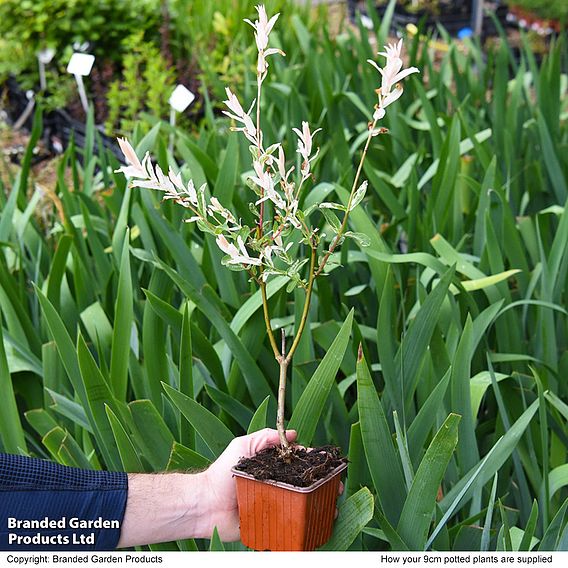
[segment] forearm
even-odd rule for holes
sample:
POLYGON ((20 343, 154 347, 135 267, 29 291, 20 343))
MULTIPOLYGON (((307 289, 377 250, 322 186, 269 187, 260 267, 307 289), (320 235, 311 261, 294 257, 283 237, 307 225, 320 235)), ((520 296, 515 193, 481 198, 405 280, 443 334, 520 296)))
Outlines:
POLYGON ((207 498, 209 491, 207 478, 205 472, 193 474, 176 473, 156 474, 128 474, 128 495, 118 548, 190 538, 210 538, 213 529, 207 498))

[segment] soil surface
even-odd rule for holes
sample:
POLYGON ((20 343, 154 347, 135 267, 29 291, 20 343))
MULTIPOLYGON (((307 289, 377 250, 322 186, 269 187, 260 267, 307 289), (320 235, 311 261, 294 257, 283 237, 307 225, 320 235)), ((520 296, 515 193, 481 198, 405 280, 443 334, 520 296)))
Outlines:
POLYGON ((242 458, 235 467, 238 470, 249 474, 260 480, 269 480, 286 483, 298 487, 308 487, 318 480, 323 478, 340 465, 347 462, 346 458, 342 456, 340 448, 332 446, 324 446, 308 450, 298 446, 293 446, 291 454, 287 457, 282 457, 279 445, 264 449, 251 458, 242 458))

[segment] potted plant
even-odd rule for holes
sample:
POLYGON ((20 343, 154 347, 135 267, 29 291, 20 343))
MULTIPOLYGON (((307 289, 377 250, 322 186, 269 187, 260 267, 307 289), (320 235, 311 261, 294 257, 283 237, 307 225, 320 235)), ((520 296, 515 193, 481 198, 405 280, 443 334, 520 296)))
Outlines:
POLYGON ((262 451, 251 459, 243 460, 233 468, 237 481, 241 526, 241 539, 244 544, 259 550, 308 550, 323 545, 331 535, 340 474, 347 465, 337 448, 326 447, 310 450, 289 444, 285 431, 285 405, 287 373, 307 322, 315 280, 323 274, 333 254, 345 239, 352 238, 365 245, 366 236, 348 231, 349 213, 363 201, 367 187, 367 181, 360 182, 364 160, 373 137, 387 132, 377 124, 385 116, 386 108, 400 97, 403 91, 400 81, 419 70, 413 67, 404 70, 401 58, 402 40, 385 48, 386 65, 383 69, 374 61, 369 61, 381 74, 382 82, 364 147, 347 203, 325 202, 302 210, 302 196, 312 177, 312 165, 320 149, 314 149, 313 139, 320 129, 312 130, 307 122, 292 130, 298 136, 297 151, 301 158, 299 171, 289 168, 282 143, 266 142, 262 129, 261 101, 263 84, 267 76, 269 57, 284 54, 280 49, 269 47, 269 36, 278 18, 278 14, 268 18, 264 6, 257 6, 258 18, 255 22, 247 21, 254 29, 257 52, 257 96, 246 112, 234 93, 228 87, 225 114, 234 121, 232 130, 241 132, 247 139, 252 156, 252 172, 246 181, 256 196, 249 205, 255 222, 249 227, 215 197, 207 197, 205 184, 197 189, 192 180, 184 184, 179 174, 170 169, 167 175, 157 166, 153 166, 148 153, 141 162, 127 140, 118 139, 128 165, 119 169, 132 180, 131 186, 163 191, 165 200, 172 200, 188 209, 193 215, 185 222, 195 222, 201 231, 214 235, 218 246, 226 254, 222 263, 231 270, 245 271, 261 292, 266 331, 279 371, 277 424, 281 446, 262 451), (281 274, 289 278, 288 293, 298 287, 306 291, 302 313, 296 332, 289 345, 283 331, 279 342, 271 325, 266 281, 281 274), (313 225, 311 219, 317 209, 326 219, 326 234, 313 225))

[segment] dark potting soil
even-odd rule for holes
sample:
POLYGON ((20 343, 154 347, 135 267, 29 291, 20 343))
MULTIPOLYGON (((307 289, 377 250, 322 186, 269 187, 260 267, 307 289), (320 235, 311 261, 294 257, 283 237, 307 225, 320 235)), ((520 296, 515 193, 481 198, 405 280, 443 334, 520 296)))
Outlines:
POLYGON ((283 457, 279 446, 266 448, 250 458, 242 458, 234 468, 238 470, 251 475, 258 480, 283 482, 298 487, 308 487, 318 480, 323 478, 340 465, 346 463, 347 459, 341 455, 341 449, 333 446, 324 446, 307 450, 298 446, 293 446, 290 455, 283 457))

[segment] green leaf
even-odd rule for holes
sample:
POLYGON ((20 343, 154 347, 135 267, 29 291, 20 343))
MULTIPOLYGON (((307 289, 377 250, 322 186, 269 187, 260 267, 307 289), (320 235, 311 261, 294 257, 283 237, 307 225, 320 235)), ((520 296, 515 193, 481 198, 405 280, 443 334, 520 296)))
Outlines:
POLYGON ((454 268, 450 267, 444 274, 438 283, 426 298, 404 337, 395 359, 396 370, 395 376, 400 377, 404 384, 404 403, 407 408, 411 404, 420 376, 419 370, 426 352, 439 317, 442 304, 447 294, 450 282, 454 275, 454 268))
MULTIPOLYGON (((260 290, 258 290, 244 302, 235 314, 231 322, 230 327, 235 334, 239 334, 245 325, 256 312, 256 311, 262 307, 262 295, 260 290)), ((279 276, 272 279, 267 283, 266 290, 267 299, 271 298, 287 284, 288 280, 287 276, 279 276)))
POLYGON ((440 533, 445 527, 449 519, 455 512, 465 496, 478 480, 485 467, 495 452, 495 446, 494 446, 471 474, 465 480, 461 485, 444 513, 430 536, 425 546, 427 550, 436 539, 440 533))
POLYGON ((126 397, 128 378, 128 366, 133 318, 133 298, 129 252, 129 231, 126 229, 126 235, 124 239, 122 252, 117 296, 115 306, 110 369, 110 379, 113 392, 118 400, 124 401, 126 397))
POLYGON ((69 251, 73 242, 73 236, 64 233, 59 240, 56 251, 51 264, 51 269, 49 275, 47 289, 47 297, 56 309, 59 309, 60 301, 60 291, 62 279, 65 273, 65 268, 69 251))
POLYGON ((174 404, 183 414, 202 438, 215 457, 219 456, 228 445, 234 437, 230 430, 214 415, 199 403, 162 382, 165 391, 174 404))
POLYGON ((83 310, 80 315, 81 321, 85 327, 92 344, 99 342, 103 349, 103 353, 98 354, 101 357, 109 355, 112 343, 113 328, 103 308, 99 302, 95 302, 83 310))
POLYGON ((493 481, 489 503, 487 509, 482 535, 480 547, 480 551, 485 552, 489 550, 492 519, 495 502, 498 478, 498 474, 496 471, 493 481))
POLYGON ((566 499, 548 526, 540 543, 538 550, 541 551, 554 551, 559 550, 557 546, 563 529, 565 516, 568 505, 568 499, 566 499))
POLYGON ((77 352, 61 318, 53 306, 38 288, 34 285, 36 292, 45 320, 57 347, 61 360, 69 378, 84 407, 87 407, 87 398, 84 383, 80 380, 81 374, 79 367, 77 352))
POLYGON ((370 246, 371 242, 369 237, 363 233, 354 232, 350 231, 346 231, 344 234, 345 238, 350 238, 356 241, 360 247, 366 247, 370 246))
POLYGON ((254 359, 238 337, 231 329, 228 323, 205 295, 193 287, 190 282, 183 278, 175 271, 162 261, 158 260, 160 267, 167 273, 183 292, 195 302, 198 308, 210 320, 226 343, 239 365, 254 403, 259 405, 267 395, 271 394, 271 390, 266 379, 254 359))
POLYGON ((518 551, 530 551, 534 546, 534 537, 537 525, 539 509, 537 500, 535 498, 531 511, 530 516, 527 523, 520 543, 518 547, 518 551))
POLYGON ((209 465, 210 461, 205 457, 194 451, 174 441, 166 468, 167 471, 182 471, 186 472, 189 470, 201 470, 209 465))
MULTIPOLYGON (((470 379, 471 402, 472 416, 476 419, 480 408, 481 402, 489 386, 491 386, 491 375, 489 371, 482 371, 470 379)), ((509 377, 509 375, 500 373, 495 373, 495 378, 497 381, 501 381, 509 377)))
POLYGON ((457 460, 462 471, 470 471, 479 460, 479 454, 475 432, 475 425, 474 418, 471 414, 471 401, 470 386, 471 362, 475 347, 473 343, 473 322, 468 314, 452 363, 452 374, 450 382, 451 409, 459 414, 462 418, 459 428, 459 434, 461 443, 457 449, 457 460))
POLYGON ((144 156, 148 152, 149 152, 155 147, 158 134, 161 126, 161 122, 159 120, 140 141, 136 146, 135 152, 139 156, 144 156))
POLYGON ((214 527, 213 534, 210 541, 210 545, 209 550, 218 552, 225 551, 224 545, 223 544, 219 536, 218 532, 217 527, 214 527))
POLYGON ((342 361, 349 342, 353 320, 354 310, 351 310, 340 330, 306 387, 294 409, 288 428, 298 431, 298 442, 307 445, 311 444, 319 421, 333 384, 336 380, 336 375, 342 361))
POLYGON ((49 451, 54 459, 58 462, 68 466, 86 469, 94 469, 74 438, 62 428, 58 426, 47 433, 41 441, 49 451))
POLYGON ((320 210, 336 235, 341 229, 341 223, 336 215, 329 208, 320 206, 320 210))
POLYGON ((139 400, 131 402, 128 406, 133 422, 135 434, 135 442, 144 457, 150 464, 154 471, 162 471, 166 466, 170 458, 170 450, 174 442, 174 438, 161 415, 150 400, 139 400))
POLYGON ((367 181, 364 181, 356 191, 353 197, 349 210, 351 211, 357 207, 363 200, 367 191, 368 183, 367 181))
POLYGON ((267 396, 259 406, 252 417, 249 425, 247 431, 247 435, 265 428, 267 420, 267 412, 270 396, 267 396))
POLYGON ((419 410, 408 430, 407 436, 409 449, 413 458, 413 462, 417 464, 417 458, 421 455, 422 449, 435 422, 437 414, 443 410, 443 402, 450 381, 451 371, 451 367, 449 367, 442 379, 437 384, 419 410))
POLYGON ((2 393, 2 411, 0 414, 0 438, 4 451, 15 454, 27 453, 27 447, 15 397, 12 382, 5 351, 2 324, 2 313, 0 310, 0 393, 2 393))
POLYGON ((34 409, 25 413, 26 420, 39 435, 43 437, 51 430, 57 427, 58 424, 49 412, 43 409, 34 409))
POLYGON ((118 450, 124 471, 129 472, 143 472, 144 470, 134 446, 131 441, 129 436, 118 418, 113 412, 109 406, 105 405, 105 409, 108 417, 111 428, 115 438, 118 450))
POLYGON ((387 539, 391 546, 393 551, 408 551, 409 547, 406 545, 397 532, 392 526, 384 515, 375 507, 375 515, 380 526, 387 539))
POLYGON ((548 172, 551 182, 553 191, 558 201, 565 202, 568 196, 568 185, 561 164, 558 159, 555 145, 552 140, 550 133, 541 112, 537 112, 537 121, 542 147, 542 156, 548 172))
MULTIPOLYGON (((435 159, 432 164, 424 174, 418 184, 418 189, 422 189, 423 186, 435 176, 441 163, 441 159, 435 159)), ((459 156, 465 154, 473 149, 474 144, 470 138, 462 140, 459 144, 459 156)), ((475 143, 481 143, 487 140, 491 137, 492 133, 491 129, 488 128, 481 131, 474 135, 475 143)))
POLYGON ((350 497, 339 507, 339 514, 331 538, 326 544, 319 548, 320 551, 346 551, 368 523, 373 518, 374 501, 373 497, 368 488, 362 488, 350 497))
MULTIPOLYGON (((512 269, 492 275, 481 278, 462 281, 461 284, 464 289, 469 292, 484 289, 490 286, 493 286, 508 279, 512 276, 521 272, 519 269, 512 269)), ((454 292, 458 292, 457 287, 454 292)))
POLYGON ((485 457, 480 466, 476 466, 454 485, 450 491, 446 494, 440 504, 441 509, 446 512, 452 507, 456 508, 458 504, 465 505, 463 498, 465 494, 470 492, 472 488, 477 488, 482 486, 489 481, 511 455, 538 408, 538 401, 535 401, 529 406, 511 427, 494 445, 491 450, 485 457), (461 497, 458 503, 454 502, 466 486, 468 489, 461 497), (473 483, 468 482, 475 478, 473 483))
MULTIPOLYGON (((182 331, 180 349, 179 372, 179 391, 191 398, 194 398, 193 359, 192 353, 191 330, 191 324, 188 305, 186 304, 184 311, 182 325, 182 331)), ((192 426, 187 421, 183 419, 183 415, 180 414, 180 421, 179 425, 181 442, 190 447, 195 447, 195 434, 192 426)))
POLYGON ((77 356, 80 372, 80 376, 84 385, 86 402, 84 406, 90 408, 89 416, 95 437, 100 444, 108 467, 116 471, 120 470, 120 459, 111 427, 106 412, 106 405, 112 406, 118 415, 118 405, 98 367, 80 332, 77 341, 77 356))
POLYGON ((88 420, 85 410, 79 403, 75 402, 60 394, 44 386, 46 392, 53 401, 53 404, 50 405, 50 409, 69 419, 82 428, 83 428, 91 433, 93 433, 92 427, 88 420))
POLYGON ((236 399, 225 393, 209 385, 205 385, 205 389, 211 400, 224 410, 235 420, 236 420, 243 429, 247 428, 253 416, 252 411, 236 399))
POLYGON ((458 427, 461 417, 456 414, 450 414, 433 439, 424 456, 416 473, 401 514, 397 528, 397 532, 412 550, 423 550, 426 542, 428 530, 432 520, 436 505, 436 497, 447 467, 458 442, 458 427))
POLYGON ((385 515, 391 524, 397 524, 403 507, 406 496, 404 476, 399 458, 395 450, 390 430, 381 404, 364 357, 361 351, 357 363, 358 408, 361 425, 361 433, 368 466, 378 498, 385 515))

